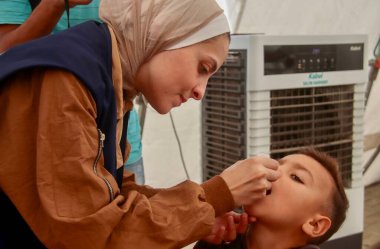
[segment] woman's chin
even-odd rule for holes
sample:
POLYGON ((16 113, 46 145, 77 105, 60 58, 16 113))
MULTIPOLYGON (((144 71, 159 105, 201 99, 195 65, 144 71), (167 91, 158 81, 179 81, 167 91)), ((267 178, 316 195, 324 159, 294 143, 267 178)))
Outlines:
POLYGON ((169 113, 172 108, 154 107, 156 106, 151 105, 155 111, 156 111, 160 114, 163 115, 169 113))

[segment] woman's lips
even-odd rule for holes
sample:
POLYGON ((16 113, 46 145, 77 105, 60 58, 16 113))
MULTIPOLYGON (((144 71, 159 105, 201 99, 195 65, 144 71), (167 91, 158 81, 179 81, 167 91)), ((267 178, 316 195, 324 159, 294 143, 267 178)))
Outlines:
POLYGON ((182 95, 180 96, 181 102, 182 103, 184 103, 188 100, 183 96, 182 95))

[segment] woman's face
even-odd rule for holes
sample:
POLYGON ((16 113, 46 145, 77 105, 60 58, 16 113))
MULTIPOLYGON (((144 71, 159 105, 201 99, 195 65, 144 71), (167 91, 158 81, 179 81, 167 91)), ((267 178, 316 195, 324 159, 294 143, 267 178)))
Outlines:
POLYGON ((207 83, 210 76, 221 66, 225 59, 228 51, 229 41, 228 36, 220 36, 213 39, 186 47, 172 50, 164 51, 156 55, 150 60, 142 65, 136 75, 135 81, 136 83, 135 88, 142 93, 153 108, 158 112, 162 114, 168 113, 173 107, 177 107, 191 98, 197 100, 201 100, 204 95, 207 83))

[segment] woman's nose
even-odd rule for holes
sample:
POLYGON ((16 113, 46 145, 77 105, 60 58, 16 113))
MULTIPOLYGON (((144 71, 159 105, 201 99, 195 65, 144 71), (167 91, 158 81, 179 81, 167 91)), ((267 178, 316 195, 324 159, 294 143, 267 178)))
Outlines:
POLYGON ((203 97, 204 96, 207 84, 207 80, 204 82, 202 82, 195 86, 192 91, 192 98, 196 100, 201 100, 203 97))

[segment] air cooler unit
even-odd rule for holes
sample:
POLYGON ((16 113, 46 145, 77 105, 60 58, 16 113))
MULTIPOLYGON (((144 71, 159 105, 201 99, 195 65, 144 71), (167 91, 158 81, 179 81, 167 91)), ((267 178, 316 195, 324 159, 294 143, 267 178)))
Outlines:
POLYGON ((209 80, 207 91, 202 104, 202 140, 203 179, 207 180, 238 160, 261 153, 270 154, 272 158, 279 158, 295 151, 304 146, 312 145, 337 158, 341 164, 341 171, 350 203, 347 219, 339 232, 321 248, 331 248, 360 249, 363 227, 364 191, 362 183, 363 121, 365 83, 367 78, 366 58, 367 52, 367 36, 361 35, 293 36, 243 35, 233 35, 228 56, 225 62, 215 75, 209 80))

